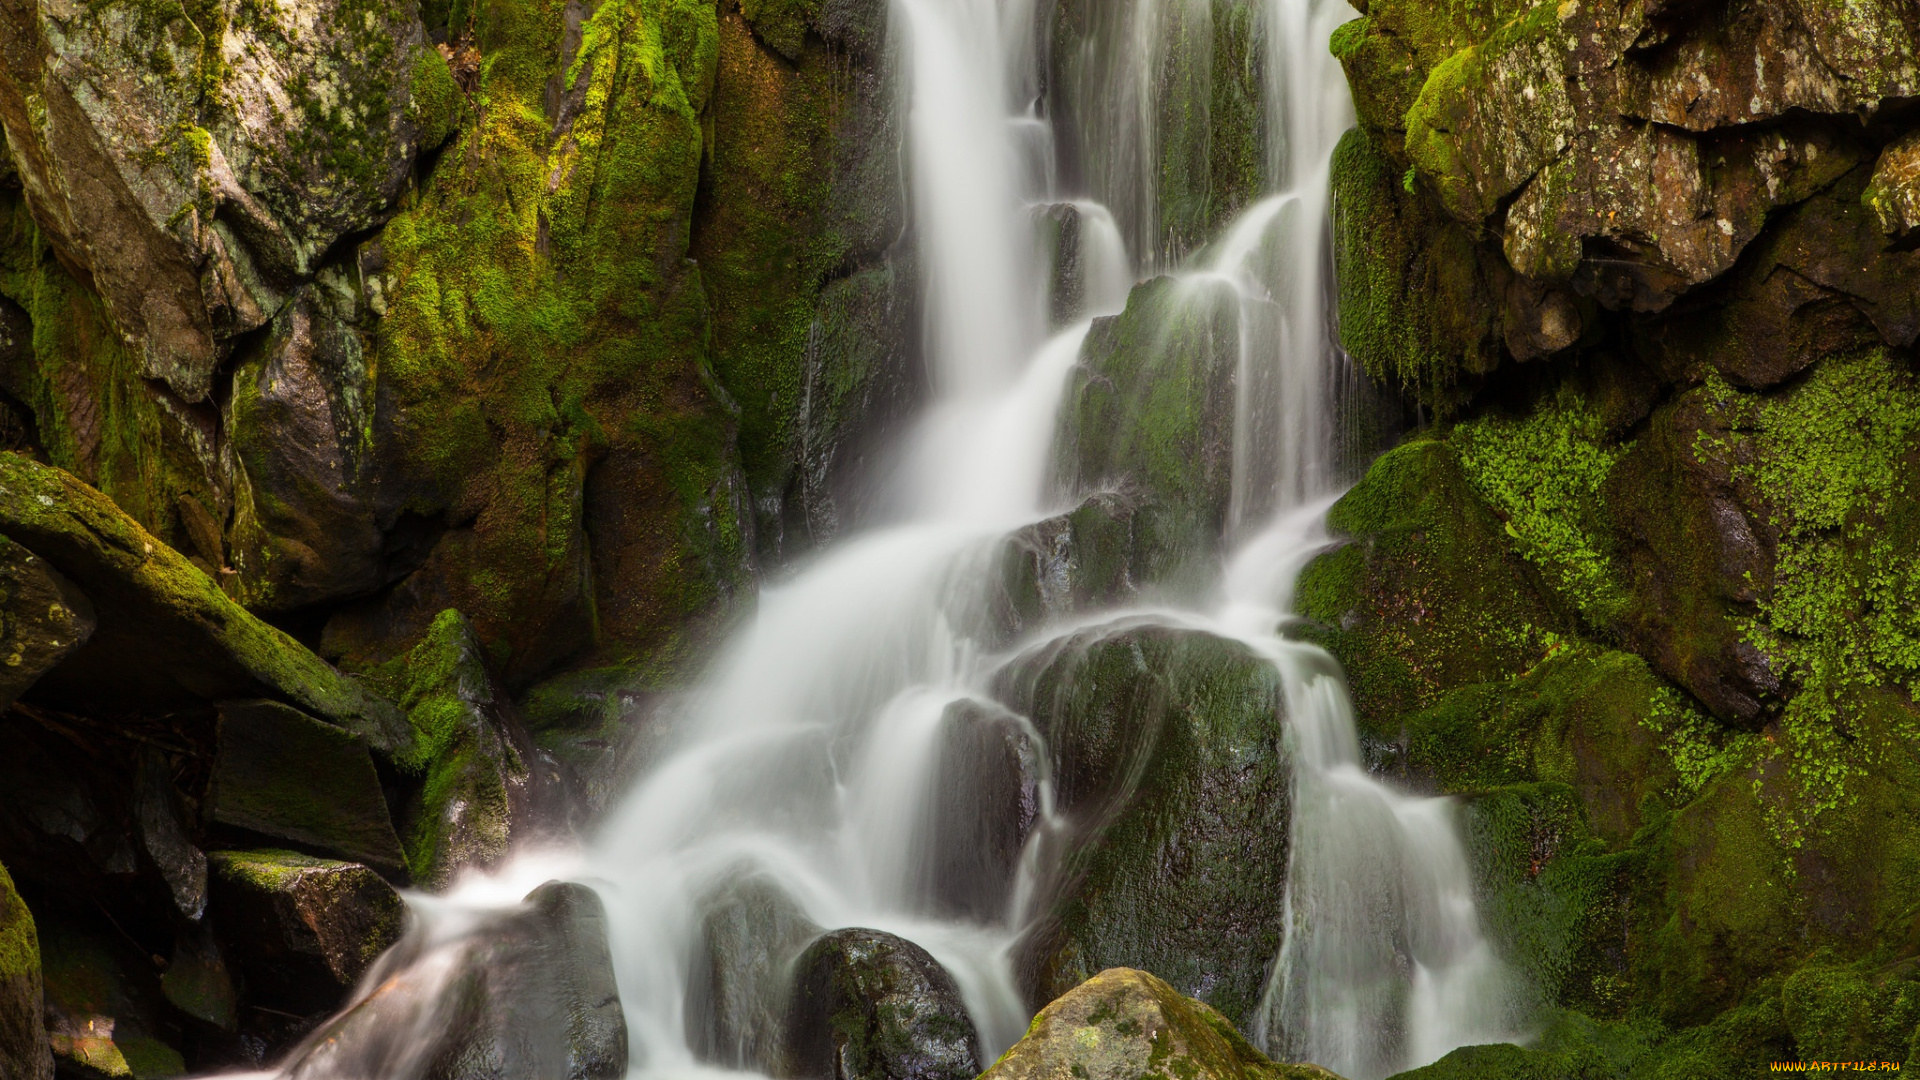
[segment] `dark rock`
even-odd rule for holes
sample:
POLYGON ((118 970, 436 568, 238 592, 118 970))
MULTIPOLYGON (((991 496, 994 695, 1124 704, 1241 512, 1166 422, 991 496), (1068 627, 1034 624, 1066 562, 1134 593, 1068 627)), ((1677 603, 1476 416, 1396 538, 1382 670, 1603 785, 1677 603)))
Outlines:
POLYGON ((1009 640, 1058 618, 1120 605, 1136 597, 1141 584, 1160 580, 1172 572, 1168 552, 1149 543, 1153 539, 1132 498, 1120 493, 1095 493, 1070 512, 1037 522, 1008 536, 1002 549, 995 617, 1002 636, 1009 640))
POLYGON ((85 596, 53 568, 19 545, 0 535, 0 712, 10 705, 45 673, 86 642, 96 626, 92 606, 85 596))
POLYGON ((325 663, 288 635, 254 618, 179 554, 150 535, 105 496, 66 473, 12 454, 0 454, 0 532, 35 552, 70 579, 92 599, 100 624, 91 638, 36 687, 36 695, 77 708, 145 712, 222 700, 270 697, 286 701, 342 729, 361 735, 383 753, 405 753, 412 737, 399 711, 325 663))
POLYGON ((1036 887, 1031 927, 1016 948, 1016 969, 1033 1002, 1047 1001, 1106 967, 1134 963, 1164 971, 1173 983, 1245 1023, 1252 1017, 1265 986, 1267 966, 1281 944, 1284 911, 1271 898, 1283 895, 1290 836, 1290 759, 1282 744, 1281 687, 1276 669, 1238 643, 1200 632, 1128 620, 1082 631, 1029 650, 1000 677, 998 695, 1031 717, 1052 756, 1050 773, 1060 826, 1041 835, 1039 865, 1054 868, 1036 887))
POLYGON ((1054 452, 1058 486, 1074 495, 1117 490, 1135 499, 1137 523, 1157 561, 1171 563, 1183 552, 1187 564, 1177 574, 1188 588, 1213 569, 1212 554, 1227 520, 1232 494, 1235 385, 1240 327, 1238 296, 1223 283, 1159 278, 1135 288, 1122 315, 1095 320, 1067 386, 1054 452))
POLYGON ((931 897, 936 913, 952 918, 964 918, 986 925, 1003 923, 1016 914, 1007 910, 1022 854, 1040 813, 1041 750, 1029 725, 1021 718, 991 703, 970 699, 952 703, 945 712, 927 818, 932 828, 924 852, 924 895, 931 897))
POLYGON ((274 701, 221 702, 218 745, 205 813, 209 821, 331 853, 398 873, 408 865, 394 830, 378 775, 364 740, 274 701))
POLYGON ((401 700, 417 733, 426 772, 420 790, 401 817, 411 873, 425 888, 444 889, 463 869, 490 867, 506 856, 513 840, 532 826, 535 778, 528 764, 533 750, 507 698, 495 690, 473 629, 457 611, 448 610, 437 619, 425 639, 407 657, 407 685, 401 700))
POLYGON ((627 1033, 613 972, 602 902, 590 889, 574 883, 550 882, 527 896, 527 908, 485 933, 461 974, 456 1008, 446 1042, 438 1053, 432 1075, 450 1080, 615 1080, 627 1074, 627 1033))
POLYGON ((787 1074, 800 1080, 967 1080, 980 1072, 978 1039, 952 977, 919 946, 890 934, 857 928, 833 931, 818 940, 795 962, 793 992, 786 1023, 787 1074))
POLYGON ((187 820, 165 756, 151 749, 141 755, 136 774, 134 813, 138 836, 143 850, 166 884, 177 910, 190 920, 198 920, 206 908, 207 866, 205 855, 193 844, 187 820))
POLYGON ((16 872, 31 880, 52 884, 71 895, 86 896, 127 889, 141 870, 125 800, 133 778, 95 770, 90 759, 73 752, 72 744, 31 723, 17 712, 0 719, 0 785, 8 794, 0 803, 0 850, 16 872))
POLYGON ((688 1026, 690 1041, 704 1060, 732 1069, 757 1069, 779 1076, 782 1066, 782 1033, 794 961, 822 932, 788 896, 769 880, 748 876, 732 882, 706 903, 688 991, 688 1026))
POLYGON ((46 1030, 60 1076, 72 1075, 89 1080, 123 1077, 142 1079, 184 1076, 187 1067, 161 1019, 163 1006, 155 989, 150 959, 131 951, 107 925, 86 925, 47 913, 39 920, 46 1005, 46 1030))
POLYGON ((1171 986, 1145 971, 1117 968, 1099 972, 1042 1009, 1026 1035, 983 1075, 983 1080, 1043 1080, 1070 1075, 1078 1080, 1131 1080, 1174 1077, 1183 1080, 1339 1080, 1333 1073, 1312 1064, 1278 1064, 1257 1051, 1223 1015, 1204 1003, 1182 996, 1171 986))
POLYGON ((223 952, 237 964, 253 1000, 302 1015, 333 1008, 382 952, 401 938, 406 909, 395 890, 370 869, 359 864, 318 859, 285 851, 217 851, 210 856, 213 873, 210 912, 222 937, 223 952))
POLYGON ((160 981, 162 992, 168 1002, 185 1014, 229 1033, 237 1029, 238 994, 223 953, 210 927, 203 924, 178 931, 175 947, 160 981))
POLYGON ((53 1062, 44 1025, 41 950, 33 916, 19 896, 4 866, 0 866, 0 1072, 18 1080, 53 1080, 53 1062))

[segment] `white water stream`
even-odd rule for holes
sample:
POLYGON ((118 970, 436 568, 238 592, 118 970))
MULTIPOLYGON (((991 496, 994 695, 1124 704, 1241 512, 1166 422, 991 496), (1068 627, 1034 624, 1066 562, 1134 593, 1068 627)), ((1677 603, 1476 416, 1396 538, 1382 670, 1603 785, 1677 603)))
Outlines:
MULTIPOLYGON (((1035 232, 1036 205, 1075 204, 1088 316, 1117 312, 1138 274, 1170 270, 1196 288, 1231 287, 1241 310, 1230 559, 1214 602, 1165 617, 1243 641, 1284 675, 1286 741, 1295 762, 1292 850, 1284 938, 1253 1035, 1278 1056, 1317 1062, 1357 1080, 1369 1080, 1434 1059, 1455 1046, 1510 1038, 1506 981, 1479 929, 1467 867, 1447 801, 1400 796, 1364 772, 1342 675, 1323 651, 1282 637, 1294 577, 1328 542, 1319 524, 1342 479, 1334 448, 1334 354, 1327 330, 1327 161, 1352 112, 1327 36, 1353 12, 1340 0, 1264 0, 1268 197, 1247 209, 1215 243, 1197 252, 1176 251, 1161 233, 1151 185, 1160 152, 1156 95, 1169 91, 1172 51, 1208 51, 1209 0, 1088 0, 1125 15, 1114 54, 1082 67, 1081 101, 1109 102, 1076 118, 1075 144, 1100 148, 1078 171, 1083 190, 1057 190, 1056 133, 1040 113, 1042 46, 1036 0, 893 0, 893 32, 903 55, 912 209, 921 255, 933 400, 889 481, 899 520, 849 537, 761 596, 756 616, 727 645, 654 763, 582 852, 526 858, 445 898, 415 898, 415 936, 376 972, 396 999, 378 1080, 417 1076, 406 1036, 442 1022, 432 1007, 462 928, 557 873, 593 884, 605 901, 635 1076, 652 1078, 755 1067, 747 1049, 723 1061, 689 1034, 688 996, 707 907, 745 879, 773 885, 820 927, 865 926, 921 944, 954 976, 990 1057, 1019 1038, 1031 1014, 1016 987, 1009 953, 1029 912, 1017 881, 999 918, 979 922, 938 916, 925 879, 926 807, 948 704, 985 695, 996 665, 983 603, 1003 536, 1062 509, 1048 504, 1049 457, 1064 386, 1091 324, 1048 332, 1048 266, 1035 232)), ((330 1056, 311 1056, 280 1074, 319 1080, 365 1080, 330 1056)))

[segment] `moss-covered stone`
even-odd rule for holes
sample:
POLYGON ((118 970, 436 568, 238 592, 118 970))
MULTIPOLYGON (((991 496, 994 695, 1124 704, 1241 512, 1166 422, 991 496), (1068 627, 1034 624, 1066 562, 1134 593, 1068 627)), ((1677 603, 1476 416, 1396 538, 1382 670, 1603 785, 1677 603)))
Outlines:
POLYGON ((86 641, 96 625, 90 601, 56 571, 22 547, 0 535, 0 710, 10 705, 40 677, 86 641))
POLYGON ((1251 1020, 1283 933, 1282 895, 1290 836, 1290 760, 1282 745, 1280 677, 1272 666, 1240 644, 1199 632, 1124 622, 1085 631, 1037 648, 1010 668, 1000 695, 1030 716, 1050 749, 1055 806, 1070 825, 1045 837, 1055 875, 1041 884, 1037 910, 1045 914, 1019 945, 1017 961, 1032 1000, 1047 1001, 1108 966, 1136 964, 1153 969, 1240 1023, 1251 1020))
POLYGON ((315 858, 282 849, 211 852, 212 898, 210 908, 225 951, 242 970, 251 1000, 304 1015, 336 1007, 377 957, 400 939, 405 923, 405 907, 396 891, 365 865, 315 858))
POLYGON ((445 888, 462 869, 490 867, 507 855, 517 825, 527 825, 529 771, 504 712, 512 707, 497 694, 486 668, 484 653, 468 622, 451 609, 436 619, 427 636, 406 658, 405 690, 399 699, 417 736, 418 756, 402 764, 423 774, 421 788, 402 818, 409 866, 416 880, 430 888, 445 888))
POLYGON ((1551 635, 1567 624, 1533 570, 1509 550, 1503 526, 1468 480, 1457 451, 1442 441, 1415 439, 1382 456, 1330 512, 1329 526, 1353 541, 1315 560, 1303 573, 1295 595, 1298 612, 1322 624, 1315 634, 1340 659, 1348 674, 1362 731, 1390 740, 1396 738, 1401 717, 1435 702, 1446 691, 1528 670, 1544 653, 1551 635))
POLYGON ((928 953, 910 941, 883 932, 856 928, 833 931, 817 939, 793 962, 791 994, 785 1019, 785 1069, 797 1077, 845 1076, 846 1080, 885 1080, 896 1077, 924 1077, 928 1080, 962 1080, 980 1073, 978 1039, 954 979, 928 953))
POLYGON ((54 1071, 44 1024, 41 960, 38 935, 32 915, 16 891, 4 866, 0 866, 0 1065, 8 1075, 25 1080, 51 1080, 54 1071))
POLYGON ((0 454, 0 532, 37 554, 73 581, 93 602, 101 624, 89 641, 42 682, 38 692, 85 706, 143 710, 186 702, 275 696, 364 739, 384 753, 405 754, 412 738, 394 707, 324 663, 288 635, 251 616, 186 559, 148 533, 100 493, 66 473, 13 454, 0 454))
POLYGON ((210 822, 362 862, 396 873, 407 866, 366 741, 273 701, 233 701, 220 704, 216 755, 204 810, 210 822))
POLYGON ((1228 1019, 1204 1003, 1183 996, 1166 982, 1145 971, 1117 968, 1100 972, 1055 1000, 1037 1015, 1026 1035, 983 1075, 992 1080, 1028 1080, 1069 1075, 1084 1080, 1330 1080, 1335 1075, 1313 1064, 1282 1064, 1271 1061, 1249 1044, 1228 1019))
POLYGON ((46 1006, 46 1035, 60 1075, 73 1074, 93 1080, 104 1077, 149 1080, 185 1076, 185 1060, 169 1039, 146 956, 130 950, 108 925, 81 923, 72 912, 56 918, 47 913, 39 920, 46 1006))

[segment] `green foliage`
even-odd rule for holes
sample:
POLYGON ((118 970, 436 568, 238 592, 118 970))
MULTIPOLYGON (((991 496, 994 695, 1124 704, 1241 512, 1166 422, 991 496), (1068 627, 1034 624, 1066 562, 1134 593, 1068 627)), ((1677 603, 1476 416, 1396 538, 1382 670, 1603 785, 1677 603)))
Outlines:
POLYGON ((1901 1061, 1909 1056, 1911 1043, 1920 1031, 1920 972, 1912 960, 1883 969, 1869 964, 1840 965, 1816 963, 1804 967, 1786 980, 1781 991, 1785 1019, 1794 1036, 1798 1056, 1803 1060, 1850 1061, 1901 1061))
POLYGON ((1674 793, 1677 802, 1685 802, 1699 795, 1713 780, 1748 765, 1762 752, 1762 739, 1753 733, 1731 732, 1697 707, 1689 696, 1670 686, 1663 684, 1655 690, 1644 720, 1647 727, 1662 736, 1662 745, 1672 765, 1677 781, 1674 793))
POLYGON ((1601 491, 1614 465, 1627 449, 1609 444, 1603 419, 1570 391, 1564 389, 1556 399, 1542 402, 1524 417, 1487 416, 1463 423, 1450 436, 1471 483, 1504 520, 1505 529, 1523 555, 1541 568, 1550 585, 1593 627, 1604 628, 1616 621, 1628 602, 1609 555, 1601 491))

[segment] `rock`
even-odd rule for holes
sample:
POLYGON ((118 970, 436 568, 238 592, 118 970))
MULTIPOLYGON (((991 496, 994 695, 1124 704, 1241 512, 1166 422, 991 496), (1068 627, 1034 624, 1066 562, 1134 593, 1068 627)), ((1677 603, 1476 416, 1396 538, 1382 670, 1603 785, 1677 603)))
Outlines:
POLYGON ((12 454, 0 454, 0 532, 34 552, 75 583, 93 601, 100 625, 82 648, 74 652, 36 690, 50 699, 92 709, 137 712, 222 700, 275 697, 366 740, 375 749, 391 755, 408 751, 411 735, 398 710, 330 667, 288 635, 254 618, 179 554, 154 538, 104 496, 66 473, 12 454))
POLYGON ((496 693, 472 628, 457 611, 449 610, 436 619, 425 640, 407 656, 407 685, 401 701, 415 730, 424 777, 421 788, 401 817, 409 867, 416 880, 426 888, 445 889, 461 870, 489 868, 507 855, 513 839, 531 826, 533 775, 527 763, 533 752, 506 698, 496 693))
POLYGON ((0 855, 24 878, 56 886, 72 896, 100 895, 104 890, 125 891, 134 886, 140 870, 139 856, 127 823, 131 815, 125 801, 135 788, 132 776, 89 767, 95 763, 73 752, 73 744, 30 722, 17 711, 0 718, 0 784, 9 796, 0 802, 0 855))
POLYGON ((592 890, 574 883, 550 882, 527 895, 525 909, 485 932, 463 967, 447 1038, 436 1056, 432 1075, 450 1080, 616 1080, 627 1075, 627 1034, 608 946, 604 907, 592 890))
POLYGON ((0 535, 0 712, 13 703, 45 673, 86 642, 95 628, 92 604, 64 577, 22 546, 0 535))
POLYGON ((1250 1022, 1265 986, 1267 969, 1282 941, 1284 912, 1271 898, 1283 895, 1290 839, 1290 759, 1283 745, 1279 673, 1240 644, 1204 633, 1129 620, 1081 631, 1031 649, 997 679, 996 695, 1030 717, 1052 756, 1050 773, 1059 825, 1045 833, 1038 865, 1055 868, 1035 886, 1030 928, 1015 947, 1016 970, 1032 1001, 1047 1001, 1108 966, 1136 963, 1166 972, 1175 985, 1210 1002, 1230 1017, 1250 1022))
POLYGON ((1271 1061, 1248 1043, 1222 1014, 1203 1003, 1182 996, 1167 983, 1144 971, 1115 967, 1096 974, 1043 1008, 1026 1035, 983 1075, 982 1080, 1035 1080, 1070 1075, 1081 1080, 1257 1080, 1337 1080, 1334 1074, 1312 1064, 1282 1064, 1271 1061))
POLYGON ((166 756, 150 748, 141 754, 136 769, 134 805, 136 832, 144 852, 166 884, 177 911, 190 920, 198 921, 205 910, 207 894, 207 865, 205 855, 194 845, 188 820, 172 778, 166 756))
POLYGON ((1186 561, 1175 574, 1185 586, 1213 570, 1211 556, 1227 520, 1232 494, 1234 399, 1240 331, 1238 296, 1223 283, 1159 278, 1134 288, 1123 314, 1096 320, 1067 385, 1054 451, 1059 487, 1072 494, 1119 490, 1139 506, 1135 525, 1156 566, 1186 561))
POLYGON ((211 929, 204 925, 182 929, 177 933, 175 947, 161 978, 161 990, 167 1001, 187 1015, 226 1032, 235 1032, 238 1022, 238 995, 223 953, 211 929))
POLYGON ((1142 584, 1160 580, 1172 572, 1167 552, 1150 544, 1151 536, 1134 500, 1120 493, 1104 492, 1091 495, 1072 511, 1030 525, 1011 534, 1003 543, 995 617, 1001 637, 1008 641, 1059 618, 1119 606, 1136 597, 1142 584))
POLYGON ((43 1019, 43 996, 40 946, 33 916, 19 896, 4 866, 0 866, 0 1071, 19 1080, 53 1080, 53 1063, 43 1019))
POLYGON ((822 932, 775 883, 761 878, 745 877, 729 883, 707 901, 688 989, 688 1027, 695 1050, 703 1060, 732 1069, 759 1069, 777 1075, 782 1067, 782 1030, 795 960, 822 932))
POLYGON ((970 699, 952 703, 945 712, 927 815, 932 830, 924 848, 924 895, 930 897, 937 913, 986 925, 1001 923, 1014 916, 1007 910, 1023 852, 1040 813, 1041 750, 1029 725, 1021 718, 991 703, 970 699))
POLYGON ((794 984, 786 1022, 787 1074, 801 1080, 966 1080, 980 1073, 978 1039, 952 977, 925 951, 909 941, 874 930, 846 929, 829 932, 807 948, 794 965, 794 984))
POLYGON ((1870 183, 1862 198, 1879 220, 1883 233, 1895 239, 1903 238, 1920 226, 1920 132, 1910 132, 1886 146, 1875 165, 1870 183))
POLYGON ((178 11, 156 16, 133 4, 111 4, 83 10, 21 2, 11 11, 13 29, 0 73, 0 113, 34 217, 57 249, 94 282, 146 378, 162 380, 186 402, 206 400, 215 370, 234 338, 262 324, 339 237, 377 225, 409 175, 422 126, 444 128, 444 121, 415 116, 412 87, 420 70, 437 63, 412 2, 363 9, 332 3, 299 11, 263 7, 223 15, 216 31, 178 11), (150 57, 153 70, 123 62, 133 55, 150 57))
POLYGON ((106 925, 88 926, 62 919, 41 918, 40 927, 45 986, 47 1035, 60 1073, 95 1080, 118 1077, 144 1080, 183 1076, 187 1071, 180 1051, 163 1039, 162 1007, 154 990, 149 959, 129 951, 106 925))
POLYGON ((205 813, 210 822, 328 852, 398 873, 408 865, 392 824, 381 783, 364 740, 274 701, 221 702, 219 713, 218 745, 205 813))
POLYGON ((216 851, 209 856, 213 872, 210 911, 222 936, 224 954, 231 956, 244 977, 251 999, 303 1015, 334 1007, 382 952, 400 939, 405 919, 405 907, 394 889, 364 865, 315 858, 286 851, 216 851))
POLYGON ((1297 611, 1320 624, 1311 635, 1336 655, 1347 672, 1362 733, 1396 739, 1402 716, 1434 702, 1445 691, 1527 670, 1544 649, 1511 631, 1518 627, 1557 628, 1564 622, 1534 570, 1510 550, 1503 525, 1472 488, 1453 446, 1417 438, 1383 455, 1329 513, 1329 527, 1352 541, 1317 558, 1302 573, 1295 592, 1297 611))

